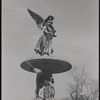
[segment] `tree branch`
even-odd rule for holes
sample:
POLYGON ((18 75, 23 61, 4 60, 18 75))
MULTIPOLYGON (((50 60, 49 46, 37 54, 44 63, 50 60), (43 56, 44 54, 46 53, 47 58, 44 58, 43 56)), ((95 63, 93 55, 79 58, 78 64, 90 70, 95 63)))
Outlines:
POLYGON ((72 94, 76 92, 74 90, 71 94, 70 92, 70 95, 72 99, 73 100, 74 100, 74 98, 72 94))

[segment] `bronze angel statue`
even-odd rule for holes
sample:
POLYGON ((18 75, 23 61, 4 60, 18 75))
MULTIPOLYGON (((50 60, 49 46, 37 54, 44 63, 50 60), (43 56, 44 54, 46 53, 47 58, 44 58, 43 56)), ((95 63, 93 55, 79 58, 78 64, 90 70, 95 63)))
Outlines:
POLYGON ((28 10, 28 11, 31 16, 35 21, 38 28, 39 29, 43 32, 43 34, 39 39, 36 45, 34 51, 35 49, 35 52, 41 55, 41 56, 47 54, 45 55, 49 55, 53 53, 54 51, 52 47, 52 41, 53 37, 57 37, 55 34, 56 30, 54 28, 52 24, 53 24, 54 17, 50 15, 45 19, 44 19, 39 15, 29 9, 28 10))

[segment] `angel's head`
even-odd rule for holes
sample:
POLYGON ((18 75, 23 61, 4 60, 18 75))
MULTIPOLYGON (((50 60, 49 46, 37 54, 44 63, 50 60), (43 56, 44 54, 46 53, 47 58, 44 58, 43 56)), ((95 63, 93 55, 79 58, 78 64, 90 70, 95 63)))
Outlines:
POLYGON ((46 24, 51 25, 49 24, 53 24, 54 17, 50 15, 44 20, 44 26, 46 24))
POLYGON ((49 20, 52 20, 53 22, 54 18, 54 17, 50 15, 46 18, 49 20))

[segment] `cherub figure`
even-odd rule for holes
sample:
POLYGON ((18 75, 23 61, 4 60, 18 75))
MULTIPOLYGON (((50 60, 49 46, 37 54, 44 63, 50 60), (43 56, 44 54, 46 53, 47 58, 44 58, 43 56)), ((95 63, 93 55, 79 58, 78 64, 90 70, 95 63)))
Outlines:
POLYGON ((43 33, 43 34, 39 39, 36 45, 34 51, 35 49, 35 52, 41 55, 41 56, 47 54, 45 55, 49 55, 53 53, 54 51, 52 47, 52 41, 53 37, 56 37, 55 33, 56 31, 53 26, 52 24, 53 24, 54 17, 50 15, 44 20, 42 17, 32 11, 28 9, 28 11, 31 16, 35 21, 37 26, 43 33))

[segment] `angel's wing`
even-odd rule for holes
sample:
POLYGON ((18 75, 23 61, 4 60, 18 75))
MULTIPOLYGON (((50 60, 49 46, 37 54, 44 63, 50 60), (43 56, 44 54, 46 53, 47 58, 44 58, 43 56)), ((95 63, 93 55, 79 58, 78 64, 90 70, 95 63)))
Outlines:
POLYGON ((39 15, 35 13, 29 9, 27 9, 32 18, 35 20, 37 25, 41 24, 42 22, 43 24, 44 19, 39 15))

